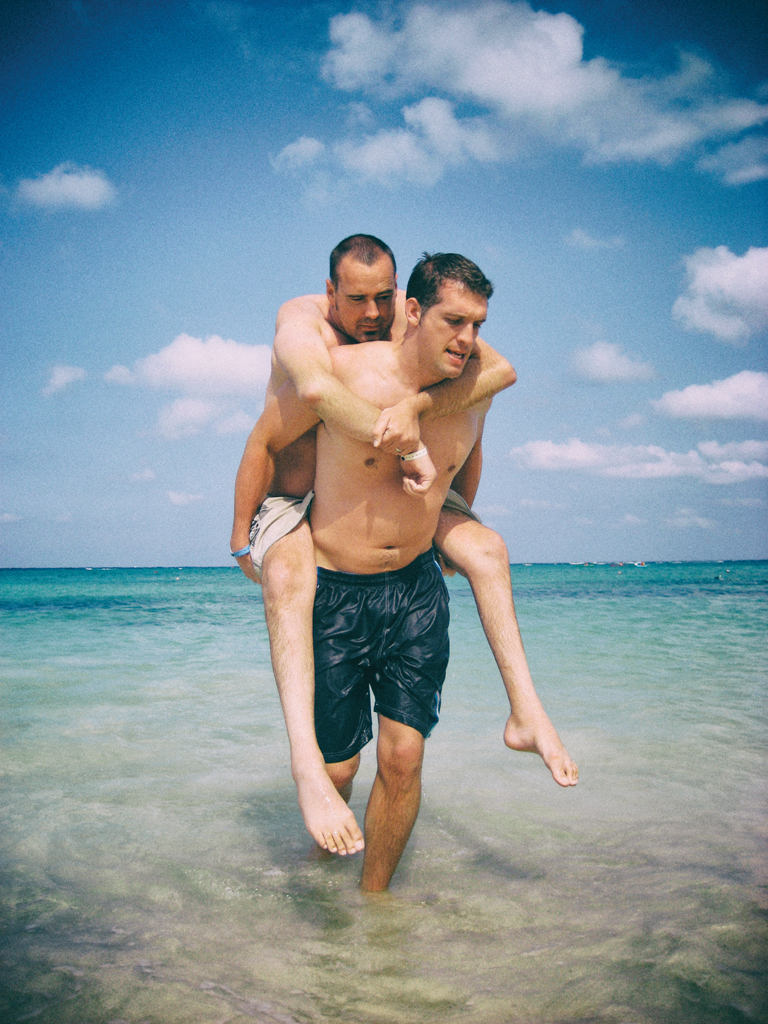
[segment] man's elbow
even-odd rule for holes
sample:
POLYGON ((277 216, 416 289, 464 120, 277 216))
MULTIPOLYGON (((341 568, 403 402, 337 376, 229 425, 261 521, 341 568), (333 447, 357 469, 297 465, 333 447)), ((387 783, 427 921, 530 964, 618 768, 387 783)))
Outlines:
POLYGON ((312 375, 302 380, 295 385, 298 398, 303 403, 315 411, 317 411, 325 396, 325 390, 322 377, 316 375, 312 375))
POLYGON ((502 384, 502 390, 511 386, 517 381, 517 375, 515 369, 508 361, 504 360, 503 365, 500 369, 503 383, 502 384))

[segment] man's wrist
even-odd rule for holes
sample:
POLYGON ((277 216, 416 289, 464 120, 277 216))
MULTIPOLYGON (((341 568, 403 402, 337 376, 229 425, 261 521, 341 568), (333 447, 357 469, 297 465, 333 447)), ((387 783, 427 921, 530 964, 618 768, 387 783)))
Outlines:
POLYGON ((420 418, 433 407, 433 400, 428 390, 419 392, 415 395, 402 400, 402 402, 411 405, 416 416, 420 418))

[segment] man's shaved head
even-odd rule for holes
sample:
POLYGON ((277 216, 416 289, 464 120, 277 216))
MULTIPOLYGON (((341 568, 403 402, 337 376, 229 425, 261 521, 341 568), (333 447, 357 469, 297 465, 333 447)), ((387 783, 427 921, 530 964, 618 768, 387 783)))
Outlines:
POLYGON ((355 234, 344 239, 334 248, 330 255, 330 272, 329 276, 334 286, 338 286, 338 266, 343 257, 348 255, 359 262, 370 267, 384 255, 391 260, 394 272, 396 272, 395 258, 390 248, 381 240, 372 235, 362 234, 355 234))

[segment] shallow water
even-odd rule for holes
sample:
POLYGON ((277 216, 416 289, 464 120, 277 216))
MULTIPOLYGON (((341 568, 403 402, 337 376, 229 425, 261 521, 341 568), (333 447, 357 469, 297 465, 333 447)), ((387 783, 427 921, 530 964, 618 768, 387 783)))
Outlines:
MULTIPOLYGON (((633 1024, 768 1021, 766 986, 765 630, 768 607, 767 563, 682 564, 677 566, 513 566, 518 612, 538 691, 582 773, 578 789, 560 790, 535 756, 509 752, 501 742, 507 702, 464 580, 451 580, 452 654, 440 723, 427 745, 422 812, 388 898, 364 899, 357 890, 359 860, 312 862, 289 771, 287 744, 271 672, 259 593, 233 569, 0 571, 0 690, 2 694, 0 832, 2 924, 0 1020, 66 1024, 221 1022, 238 1019, 287 1022, 524 1024, 587 1021, 633 1024)), ((367 749, 352 804, 361 818, 374 769, 372 747, 367 749)))

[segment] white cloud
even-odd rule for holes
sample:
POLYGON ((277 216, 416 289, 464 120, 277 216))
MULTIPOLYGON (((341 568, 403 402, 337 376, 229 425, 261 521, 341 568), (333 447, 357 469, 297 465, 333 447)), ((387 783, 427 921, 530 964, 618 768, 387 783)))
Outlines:
POLYGON ((718 340, 737 344, 744 343, 750 336, 768 329, 768 248, 750 247, 743 257, 736 256, 724 244, 713 248, 701 248, 685 259, 688 280, 686 290, 673 304, 673 316, 681 322, 685 328, 713 334, 718 340))
POLYGON ((117 191, 102 171, 78 166, 70 161, 59 165, 49 172, 32 179, 24 179, 19 182, 16 192, 18 199, 31 205, 52 209, 69 207, 90 210, 100 209, 116 199, 117 191))
POLYGON ((655 376, 655 372, 651 364, 634 360, 622 352, 621 346, 604 341, 597 341, 592 346, 576 350, 572 357, 572 366, 579 376, 586 380, 597 383, 626 383, 652 380, 655 376))
POLYGON ((741 418, 763 420, 768 419, 768 373, 744 370, 733 376, 704 385, 691 385, 680 391, 669 391, 658 400, 652 400, 652 404, 659 413, 678 418, 697 418, 728 419, 741 418))
POLYGON ((42 390, 42 395, 49 396, 58 392, 64 389, 74 382, 84 379, 86 375, 86 371, 80 367, 64 365, 59 364, 52 367, 50 372, 48 381, 46 385, 42 390))
POLYGON ((612 250, 620 248, 624 246, 625 242, 624 238, 620 236, 616 236, 608 238, 601 238, 593 235, 581 228, 576 227, 565 238, 566 244, 572 247, 588 250, 594 250, 599 249, 608 250, 612 250))
POLYGON ((725 183, 731 185, 740 185, 765 180, 768 176, 768 138, 761 136, 749 136, 735 143, 728 143, 713 154, 700 159, 697 165, 699 169, 712 172, 721 175, 725 183))
POLYGON ((630 526, 642 525, 647 521, 633 514, 628 513, 624 515, 622 521, 623 523, 630 526))
POLYGON ((13 523, 21 521, 21 517, 12 513, 0 513, 0 523, 13 523))
POLYGON ((266 345, 247 345, 213 335, 203 340, 182 333, 169 345, 158 352, 137 361, 132 371, 123 366, 113 366, 104 376, 109 382, 124 384, 142 384, 155 388, 178 390, 192 395, 255 395, 263 392, 269 377, 271 365, 271 348, 266 345))
POLYGON ((683 453, 669 452, 658 446, 624 446, 589 443, 573 438, 563 444, 550 441, 532 441, 511 450, 510 456, 517 464, 527 468, 554 471, 578 471, 606 477, 630 479, 656 479, 682 477, 692 477, 711 484, 728 484, 768 478, 768 466, 757 460, 765 457, 764 449, 750 447, 760 442, 743 442, 737 447, 720 446, 713 442, 705 442, 696 449, 683 453))
POLYGON ((177 506, 183 506, 199 502, 205 499, 202 494, 190 494, 182 492, 168 491, 167 496, 170 503, 177 506))
POLYGON ((156 475, 152 470, 147 468, 140 472, 132 474, 130 479, 134 482, 150 482, 156 480, 156 475))
MULTIPOLYGON (((513 155, 538 143, 577 149, 586 162, 652 161, 667 164, 710 142, 718 142, 768 120, 768 107, 749 99, 728 97, 712 66, 699 57, 683 54, 674 73, 631 76, 605 58, 583 59, 583 27, 569 14, 533 10, 527 3, 490 2, 447 6, 422 4, 402 8, 401 28, 392 21, 377 22, 361 12, 336 15, 330 22, 331 47, 324 60, 323 77, 340 90, 367 93, 385 102, 408 95, 446 104, 454 118, 451 102, 468 103, 483 111, 471 124, 477 151, 462 138, 462 158, 488 159, 513 155)), ((399 176, 426 184, 434 182, 451 160, 438 157, 425 140, 425 129, 415 127, 411 116, 420 103, 404 108, 406 127, 387 129, 365 140, 348 140, 339 150, 346 167, 371 174, 375 154, 388 162, 377 177, 399 176)), ((468 130, 468 122, 455 122, 468 130)))
POLYGON ((294 142, 284 147, 276 157, 271 159, 272 167, 278 171, 290 171, 316 163, 325 150, 324 144, 318 140, 310 137, 303 136, 294 142))
POLYGON ((482 161, 494 160, 497 156, 496 147, 486 127, 477 119, 456 119, 451 102, 431 97, 401 110, 407 126, 403 129, 385 129, 358 142, 342 142, 335 147, 335 153, 344 168, 385 184, 392 183, 400 178, 417 183, 428 185, 434 184, 442 175, 447 164, 460 164, 470 157, 482 161))
POLYGON ((768 461, 768 441, 747 440, 749 441, 720 444, 714 441, 702 442, 697 445, 698 450, 706 457, 714 460, 735 459, 747 459, 768 461))
POLYGON ((678 509, 674 517, 667 518, 665 521, 671 527, 682 529, 686 529, 694 526, 703 529, 711 529, 717 524, 705 518, 700 516, 692 509, 683 508, 678 509))
POLYGON ((157 429, 161 436, 173 440, 194 435, 198 433, 212 421, 220 411, 220 407, 216 404, 192 398, 182 398, 175 401, 161 410, 158 418, 157 429))

